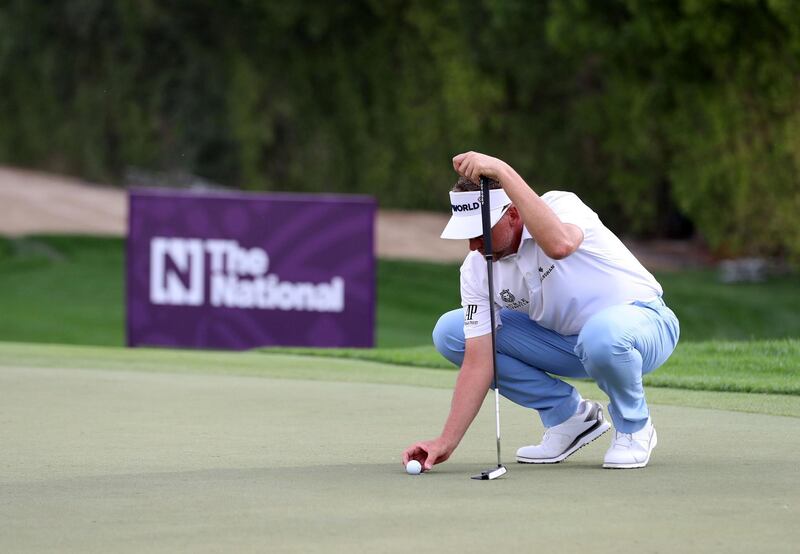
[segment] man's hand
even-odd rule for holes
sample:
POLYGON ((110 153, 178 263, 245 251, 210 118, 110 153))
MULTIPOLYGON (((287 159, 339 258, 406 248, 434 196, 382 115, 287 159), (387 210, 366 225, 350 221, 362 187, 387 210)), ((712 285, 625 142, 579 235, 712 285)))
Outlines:
POLYGON ((492 342, 490 334, 466 339, 464 359, 456 381, 450 413, 440 436, 436 440, 418 442, 406 449, 403 454, 404 467, 411 459, 419 461, 424 471, 428 471, 436 464, 446 461, 457 447, 475 416, 478 412, 492 380, 492 342))
POLYGON ((446 445, 441 437, 435 440, 418 442, 406 449, 403 453, 403 464, 404 468, 410 460, 417 460, 422 465, 423 471, 429 471, 436 464, 446 461, 452 453, 453 449, 446 445))
POLYGON ((478 185, 480 182, 480 177, 483 176, 500 182, 503 174, 509 166, 502 160, 479 153, 470 151, 456 156, 452 159, 454 169, 457 173, 469 179, 478 185))
POLYGON ((511 166, 502 160, 479 153, 470 151, 453 157, 453 167, 457 173, 479 185, 481 175, 499 182, 520 214, 524 225, 545 253, 552 259, 560 260, 570 255, 580 247, 584 238, 582 230, 577 225, 563 223, 547 204, 536 194, 511 166))

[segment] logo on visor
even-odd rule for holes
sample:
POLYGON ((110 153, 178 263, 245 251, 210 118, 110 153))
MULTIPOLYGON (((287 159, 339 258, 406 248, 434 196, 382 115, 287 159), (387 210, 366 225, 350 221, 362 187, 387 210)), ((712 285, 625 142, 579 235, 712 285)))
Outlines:
POLYGON ((476 210, 480 208, 479 202, 474 202, 470 204, 451 204, 452 211, 454 212, 471 211, 476 210))

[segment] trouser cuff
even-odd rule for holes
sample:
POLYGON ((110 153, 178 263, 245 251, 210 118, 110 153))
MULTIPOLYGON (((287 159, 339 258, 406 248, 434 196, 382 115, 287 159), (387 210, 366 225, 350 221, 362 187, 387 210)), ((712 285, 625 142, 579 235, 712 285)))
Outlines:
POLYGON ((572 392, 570 397, 564 400, 558 405, 546 410, 540 410, 539 414, 543 424, 546 427, 552 427, 564 422, 575 414, 582 399, 581 395, 576 389, 572 388, 572 392))

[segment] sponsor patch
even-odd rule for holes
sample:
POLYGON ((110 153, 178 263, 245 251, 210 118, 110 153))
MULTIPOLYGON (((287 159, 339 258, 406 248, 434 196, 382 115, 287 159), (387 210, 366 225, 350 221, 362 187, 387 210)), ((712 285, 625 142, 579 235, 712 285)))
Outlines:
POLYGON ((454 213, 466 211, 472 211, 480 209, 480 205, 477 201, 472 203, 458 204, 451 204, 451 208, 454 213))
POLYGON ((506 307, 509 309, 516 310, 525 306, 529 305, 529 301, 526 299, 521 299, 516 302, 507 305, 506 307))
POLYGON ((508 303, 512 303, 515 301, 516 297, 511 293, 509 289, 505 289, 500 292, 500 296, 503 302, 508 303))
POLYGON ((541 267, 539 267, 540 279, 542 281, 551 274, 555 267, 553 263, 547 270, 545 270, 541 267))
POLYGON ((469 304, 465 309, 465 321, 471 321, 473 317, 477 311, 477 305, 471 304, 469 304))

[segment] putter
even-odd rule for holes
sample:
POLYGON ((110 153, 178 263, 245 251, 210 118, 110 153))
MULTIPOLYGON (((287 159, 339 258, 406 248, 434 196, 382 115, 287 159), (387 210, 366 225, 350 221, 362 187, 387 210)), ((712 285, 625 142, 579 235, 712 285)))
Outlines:
POLYGON ((490 310, 490 317, 492 348, 493 380, 494 378, 497 454, 497 467, 488 469, 470 478, 477 480, 493 480, 505 474, 507 470, 501 463, 500 429, 499 394, 499 383, 497 377, 496 344, 495 315, 493 304, 494 300, 493 275, 492 269, 493 253, 491 237, 490 200, 490 192, 488 179, 482 176, 480 177, 481 193, 480 199, 481 205, 484 256, 487 262, 488 282, 490 310))

